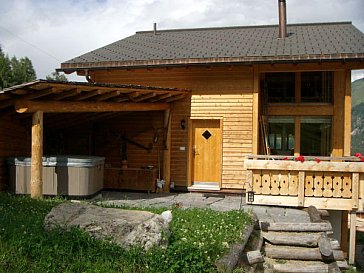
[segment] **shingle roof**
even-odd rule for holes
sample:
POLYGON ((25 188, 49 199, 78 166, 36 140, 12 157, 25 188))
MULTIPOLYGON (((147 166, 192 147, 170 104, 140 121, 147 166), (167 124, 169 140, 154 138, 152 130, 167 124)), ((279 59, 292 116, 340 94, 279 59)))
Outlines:
POLYGON ((67 61, 61 64, 61 70, 74 70, 78 68, 91 68, 157 65, 168 65, 210 63, 220 63, 235 62, 239 63, 300 61, 319 60, 364 60, 364 34, 354 27, 351 22, 339 22, 337 23, 298 24, 287 25, 288 38, 278 39, 278 25, 247 27, 203 28, 191 29, 159 30, 156 35, 151 31, 144 31, 138 32, 134 35, 67 61))

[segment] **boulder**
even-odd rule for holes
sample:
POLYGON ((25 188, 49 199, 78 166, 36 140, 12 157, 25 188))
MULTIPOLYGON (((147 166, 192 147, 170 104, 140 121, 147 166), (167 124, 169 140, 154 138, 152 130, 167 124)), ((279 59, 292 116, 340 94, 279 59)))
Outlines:
POLYGON ((43 227, 47 230, 58 228, 69 230, 73 227, 77 227, 85 231, 96 239, 107 240, 126 248, 137 245, 142 246, 146 251, 153 246, 165 246, 168 244, 169 230, 169 222, 164 220, 162 216, 160 215, 145 211, 129 210, 114 208, 105 208, 89 204, 77 203, 63 203, 53 208, 46 216, 43 227))

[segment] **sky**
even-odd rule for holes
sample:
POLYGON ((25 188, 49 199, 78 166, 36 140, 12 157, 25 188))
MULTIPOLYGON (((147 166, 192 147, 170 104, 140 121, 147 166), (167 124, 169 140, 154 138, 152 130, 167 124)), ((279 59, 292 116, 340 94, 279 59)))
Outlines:
MULTIPOLYGON (((158 29, 237 26, 278 24, 278 0, 151 0, 64 0, 60 1, 52 0, 0 0, 0 43, 2 50, 11 57, 15 55, 18 58, 27 56, 32 62, 37 74, 37 78, 44 78, 59 68, 61 63, 95 49, 132 35, 137 31, 146 30, 152 30, 154 21, 158 24, 158 29)), ((350 21, 360 30, 364 33, 364 0, 287 0, 287 23, 304 23, 350 21)), ((364 69, 352 72, 352 80, 364 77, 364 69)), ((84 81, 84 77, 77 77, 74 72, 68 79, 84 81)))

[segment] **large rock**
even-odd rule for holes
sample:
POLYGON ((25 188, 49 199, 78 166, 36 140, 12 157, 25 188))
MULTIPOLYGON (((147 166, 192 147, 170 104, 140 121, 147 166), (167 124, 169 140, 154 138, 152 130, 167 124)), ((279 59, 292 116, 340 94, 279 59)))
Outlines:
POLYGON ((62 203, 51 210, 49 214, 45 217, 44 226, 47 230, 56 228, 69 229, 73 227, 78 227, 90 234, 93 237, 97 239, 105 239, 113 242, 125 248, 135 245, 140 245, 146 250, 155 245, 160 246, 164 246, 168 243, 169 229, 169 222, 160 215, 145 211, 130 210, 126 210, 114 208, 107 208, 99 207, 94 205, 77 203, 62 203))

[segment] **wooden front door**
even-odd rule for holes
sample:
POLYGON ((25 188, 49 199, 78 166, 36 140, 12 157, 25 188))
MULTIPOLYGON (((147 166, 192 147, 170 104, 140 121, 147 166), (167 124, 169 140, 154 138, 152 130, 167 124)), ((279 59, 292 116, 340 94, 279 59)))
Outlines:
POLYGON ((193 152, 193 163, 192 182, 216 182, 221 183, 221 173, 222 151, 222 132, 221 127, 220 120, 193 120, 193 152))

